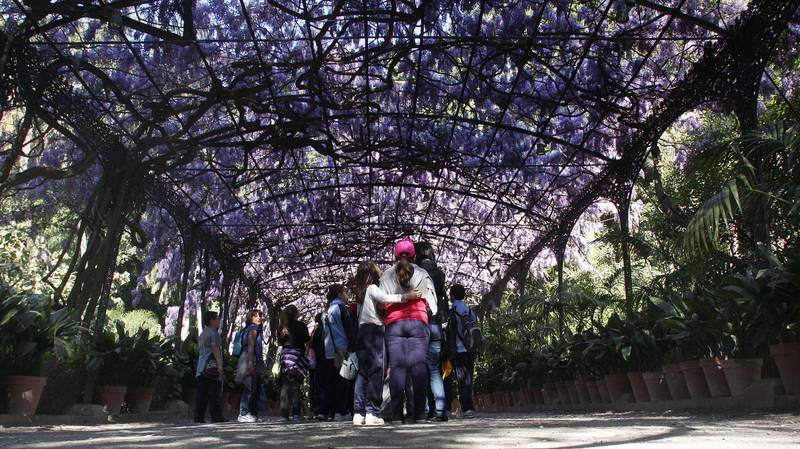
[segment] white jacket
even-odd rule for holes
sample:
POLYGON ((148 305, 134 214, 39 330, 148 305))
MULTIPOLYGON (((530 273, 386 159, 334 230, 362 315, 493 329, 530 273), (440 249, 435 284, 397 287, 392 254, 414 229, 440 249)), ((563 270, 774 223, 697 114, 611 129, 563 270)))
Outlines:
POLYGON ((422 298, 425 299, 432 314, 437 314, 437 298, 433 282, 427 271, 413 263, 414 272, 409 283, 410 288, 406 289, 399 284, 395 272, 396 264, 384 272, 380 280, 380 286, 382 290, 388 294, 401 294, 406 293, 412 289, 419 289, 422 293, 422 298))

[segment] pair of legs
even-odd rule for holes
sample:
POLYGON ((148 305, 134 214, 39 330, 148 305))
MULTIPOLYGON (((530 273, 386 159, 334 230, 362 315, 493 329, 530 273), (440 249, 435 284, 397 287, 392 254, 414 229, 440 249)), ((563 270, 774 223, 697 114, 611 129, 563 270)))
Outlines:
POLYGON ((372 324, 364 324, 359 327, 357 341, 357 355, 359 363, 359 371, 355 383, 354 406, 354 413, 364 415, 368 414, 379 417, 382 400, 384 364, 385 331, 383 326, 372 324))
POLYGON ((430 340, 427 355, 427 365, 429 377, 429 385, 426 406, 426 412, 428 416, 446 417, 445 400, 445 392, 444 383, 442 377, 440 355, 442 348, 442 329, 440 324, 436 323, 429 324, 430 340))
POLYGON ((325 378, 322 374, 323 366, 327 361, 324 357, 324 351, 317 350, 317 356, 315 359, 315 368, 309 371, 309 385, 311 404, 311 408, 314 416, 327 416, 327 411, 325 408, 326 405, 324 400, 325 392, 327 388, 327 384, 325 382, 325 378), (321 353, 323 357, 319 357, 321 353))
POLYGON ((263 363, 260 363, 255 366, 256 375, 248 375, 244 380, 243 385, 243 389, 240 401, 240 416, 245 416, 249 415, 254 416, 258 416, 259 401, 261 394, 262 386, 261 375, 265 369, 263 363))
POLYGON ((213 380, 201 375, 197 379, 197 391, 194 420, 196 422, 205 422, 206 416, 206 410, 208 409, 210 413, 212 422, 220 422, 224 420, 221 408, 221 400, 222 384, 221 380, 213 380))
POLYGON ((474 411, 473 388, 473 379, 475 356, 474 352, 457 353, 453 361, 455 368, 455 376, 449 376, 446 382, 447 410, 451 409, 453 397, 453 377, 458 383, 458 396, 461 403, 461 412, 474 411))
POLYGON ((315 377, 318 386, 319 402, 319 406, 317 410, 317 415, 321 415, 327 417, 332 417, 336 414, 345 415, 349 413, 349 402, 348 398, 352 393, 352 382, 341 377, 334 365, 334 359, 324 359, 317 362, 315 377))
POLYGON ((300 418, 300 399, 301 393, 300 391, 302 380, 289 375, 283 375, 281 379, 281 393, 280 397, 281 405, 281 415, 285 418, 289 418, 290 416, 300 418))
POLYGON ((390 388, 393 405, 392 411, 395 419, 402 418, 403 403, 405 399, 408 404, 407 408, 409 412, 413 412, 412 419, 416 420, 425 419, 424 411, 429 381, 427 362, 429 331, 426 322, 415 320, 401 320, 389 324, 386 329, 386 341, 390 370, 390 388), (409 386, 413 393, 407 387, 407 381, 410 377, 409 386))

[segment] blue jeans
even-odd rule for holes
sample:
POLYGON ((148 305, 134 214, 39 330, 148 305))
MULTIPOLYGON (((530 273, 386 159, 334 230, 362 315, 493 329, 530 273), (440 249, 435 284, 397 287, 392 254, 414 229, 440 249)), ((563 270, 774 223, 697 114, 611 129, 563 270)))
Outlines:
POLYGON ((266 407, 266 397, 262 389, 261 373, 266 369, 262 363, 255 366, 256 371, 256 375, 249 375, 244 379, 242 395, 240 401, 240 415, 249 415, 257 416, 260 404, 264 410, 266 407))
POLYGON ((435 415, 441 417, 446 416, 445 403, 445 391, 441 371, 440 355, 442 347, 442 329, 440 324, 433 323, 429 324, 430 340, 427 353, 427 364, 429 376, 429 383, 428 400, 424 406, 427 414, 432 406, 435 410, 435 415))
POLYGON ((390 387, 394 419, 402 419, 403 401, 407 400, 407 411, 413 412, 412 419, 416 420, 424 418, 424 406, 427 392, 428 378, 426 358, 429 336, 428 326, 422 321, 416 320, 400 320, 386 326, 386 341, 390 370, 390 387), (413 394, 407 388, 407 381, 410 377, 413 394))
POLYGON ((355 384, 354 407, 354 413, 365 414, 380 416, 380 409, 382 400, 384 365, 384 350, 385 346, 384 337, 384 327, 373 324, 363 324, 359 327, 356 347, 359 364, 359 369, 355 384))

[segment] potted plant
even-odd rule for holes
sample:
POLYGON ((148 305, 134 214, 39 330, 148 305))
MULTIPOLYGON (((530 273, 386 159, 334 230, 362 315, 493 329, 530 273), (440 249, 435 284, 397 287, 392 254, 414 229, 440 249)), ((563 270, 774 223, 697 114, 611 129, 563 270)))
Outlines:
POLYGON ((141 328, 131 338, 131 345, 128 357, 128 365, 132 372, 126 393, 126 402, 131 412, 136 413, 145 413, 149 411, 155 389, 154 385, 157 375, 164 370, 166 353, 170 344, 157 336, 150 337, 148 329, 141 328))
POLYGON ((70 317, 67 309, 52 310, 49 299, 41 295, 28 294, 15 292, 4 284, 0 284, 0 365, 7 404, 8 414, 34 415, 46 383, 46 377, 42 376, 45 359, 56 363, 62 357, 67 356, 75 349, 70 337, 76 337, 82 328, 70 317))
POLYGON ((775 362, 786 393, 791 394, 800 393, 800 299, 800 254, 798 249, 786 251, 790 254, 785 264, 769 252, 770 268, 758 271, 757 278, 761 280, 763 285, 758 306, 766 322, 763 328, 767 333, 766 338, 769 345, 769 352, 775 362))
POLYGON ((711 357, 719 361, 718 356, 724 352, 725 331, 727 323, 716 304, 714 296, 711 292, 705 292, 701 297, 688 293, 680 297, 673 297, 662 305, 666 315, 658 321, 661 333, 669 348, 667 355, 673 363, 662 365, 662 370, 665 374, 672 398, 676 400, 694 398, 694 399, 711 397, 710 384, 714 387, 715 391, 725 389, 726 385, 719 371, 711 371, 707 377, 701 363, 711 357))
POLYGON ((722 311, 728 324, 727 332, 729 336, 726 352, 732 356, 722 362, 723 371, 732 395, 740 395, 751 385, 761 379, 763 358, 759 356, 759 352, 766 352, 766 345, 769 333, 765 331, 766 321, 759 304, 762 296, 762 282, 750 273, 733 275, 730 283, 722 288, 718 293, 724 301, 722 311))
POLYGON ((93 340, 90 346, 88 370, 96 375, 96 386, 94 394, 94 402, 103 405, 108 413, 115 415, 120 413, 121 406, 127 390, 127 386, 131 373, 131 368, 129 364, 129 357, 132 351, 133 341, 126 333, 123 321, 116 321, 111 329, 107 328, 93 340))
POLYGON ((623 339, 622 335, 615 328, 621 320, 614 313, 605 327, 599 327, 601 331, 586 338, 586 346, 584 350, 587 360, 591 360, 593 365, 597 368, 599 374, 604 374, 603 381, 605 385, 600 385, 601 396, 603 387, 607 390, 610 402, 617 402, 625 399, 625 395, 631 393, 630 384, 625 373, 626 363, 621 350, 623 339))
POLYGON ((181 369, 182 375, 181 379, 182 393, 182 397, 189 407, 190 410, 193 410, 195 406, 197 389, 196 366, 199 355, 199 351, 196 336, 190 334, 183 343, 181 352, 178 359, 181 369))
POLYGON ((636 402, 649 402, 651 398, 644 380, 643 371, 653 371, 658 365, 660 354, 651 330, 652 325, 647 318, 647 313, 638 313, 625 320, 621 320, 615 314, 609 322, 609 326, 614 326, 613 331, 622 338, 620 346, 621 355, 628 368, 627 375, 636 402))

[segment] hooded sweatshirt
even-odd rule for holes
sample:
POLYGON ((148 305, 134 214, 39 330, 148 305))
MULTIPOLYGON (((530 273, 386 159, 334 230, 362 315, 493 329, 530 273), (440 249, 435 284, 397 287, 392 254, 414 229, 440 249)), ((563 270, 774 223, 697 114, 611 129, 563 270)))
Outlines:
POLYGON ((388 325, 396 321, 407 320, 419 320, 428 323, 428 308, 434 316, 437 311, 437 299, 434 284, 431 278, 425 270, 417 265, 413 264, 414 272, 409 283, 410 287, 407 289, 401 286, 398 281, 395 273, 396 265, 394 265, 385 271, 380 280, 381 288, 388 294, 402 294, 412 289, 419 289, 422 293, 422 298, 414 299, 407 302, 386 305, 387 315, 385 319, 385 324, 388 325))

